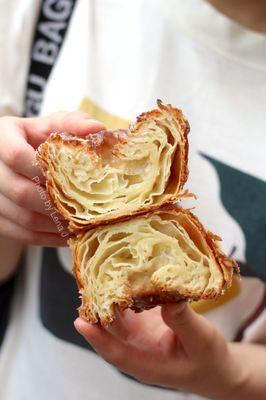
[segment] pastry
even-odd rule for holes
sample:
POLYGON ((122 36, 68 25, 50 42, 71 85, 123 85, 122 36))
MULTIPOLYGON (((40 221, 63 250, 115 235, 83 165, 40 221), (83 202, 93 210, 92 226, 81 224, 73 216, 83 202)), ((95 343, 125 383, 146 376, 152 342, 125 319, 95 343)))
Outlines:
POLYGON ((124 216, 141 214, 159 207, 164 204, 175 202, 182 196, 182 189, 187 178, 188 139, 189 125, 181 111, 158 101, 158 109, 143 114, 138 117, 136 123, 131 125, 128 130, 104 131, 89 135, 85 138, 69 135, 65 133, 54 133, 38 148, 37 159, 47 177, 47 190, 56 208, 65 218, 69 223, 70 230, 74 231, 118 220, 124 216))
POLYGON ((138 312, 165 303, 173 303, 183 300, 216 299, 231 285, 233 272, 239 270, 235 261, 226 257, 220 248, 219 237, 206 231, 195 215, 175 203, 190 194, 182 189, 188 177, 188 140, 189 124, 181 111, 158 100, 158 109, 140 115, 128 130, 102 131, 82 138, 64 133, 54 133, 37 149, 37 160, 46 177, 47 190, 56 208, 69 223, 69 229, 75 234, 69 241, 74 260, 74 273, 79 289, 82 303, 79 309, 80 315, 93 323, 109 324, 115 319, 115 306, 122 310, 130 308, 138 312))
POLYGON ((70 239, 69 243, 74 257, 74 272, 79 288, 82 300, 82 304, 79 310, 81 316, 96 324, 99 320, 103 324, 111 323, 114 318, 115 305, 121 309, 129 308, 139 311, 153 307, 158 304, 177 302, 182 299, 213 299, 222 294, 231 283, 233 270, 237 267, 235 262, 226 258, 219 247, 220 237, 206 231, 195 215, 179 206, 172 205, 163 207, 156 211, 121 222, 95 228, 80 234, 74 239, 70 239))

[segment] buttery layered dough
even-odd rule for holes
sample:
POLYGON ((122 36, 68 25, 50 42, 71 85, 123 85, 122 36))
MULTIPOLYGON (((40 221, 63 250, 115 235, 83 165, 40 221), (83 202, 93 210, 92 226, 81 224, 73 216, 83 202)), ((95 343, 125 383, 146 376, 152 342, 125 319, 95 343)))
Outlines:
POLYGON ((218 297, 231 283, 234 262, 226 258, 217 245, 218 237, 205 230, 198 220, 192 213, 177 206, 168 206, 154 212, 122 222, 90 230, 69 241, 75 259, 74 273, 79 286, 82 302, 80 309, 80 315, 94 323, 99 321, 103 324, 107 324, 113 321, 115 306, 121 309, 130 308, 138 311, 153 307, 158 304, 176 302, 182 299, 209 299, 218 297))
POLYGON ((188 174, 187 166, 189 125, 181 111, 158 101, 158 109, 142 114, 128 130, 104 131, 88 135, 85 139, 63 133, 54 133, 38 148, 37 159, 46 177, 47 190, 56 208, 69 222, 69 228, 76 236, 69 240, 74 260, 74 272, 80 291, 82 302, 79 312, 81 316, 93 323, 107 324, 113 321, 116 306, 122 310, 128 308, 139 311, 153 307, 159 304, 176 302, 182 299, 212 299, 222 294, 231 284, 233 271, 238 269, 236 262, 225 256, 218 245, 220 238, 205 230, 194 214, 174 204, 186 194, 182 190, 188 174))
POLYGON ((188 123, 181 111, 168 105, 163 105, 159 100, 157 109, 139 116, 136 123, 127 130, 109 131, 104 131, 89 135, 85 138, 56 133, 51 135, 49 139, 38 148, 37 159, 47 177, 47 189, 57 209, 69 222, 70 230, 75 231, 115 220, 123 216, 140 214, 159 207, 164 204, 176 201, 181 195, 181 191, 187 178, 187 157, 188 147, 187 136, 189 129, 188 123))

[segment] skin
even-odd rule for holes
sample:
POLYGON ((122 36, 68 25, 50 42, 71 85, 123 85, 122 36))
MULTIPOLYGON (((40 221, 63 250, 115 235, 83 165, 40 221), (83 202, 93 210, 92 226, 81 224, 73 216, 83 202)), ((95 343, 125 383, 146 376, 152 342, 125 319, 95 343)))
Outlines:
POLYGON ((238 23, 244 27, 257 32, 266 33, 266 0, 206 0, 221 12, 231 19, 238 23))
MULTIPOLYGON (((35 151, 39 144, 46 140, 50 133, 56 131, 63 132, 63 131, 82 136, 106 128, 103 124, 89 118, 88 114, 80 112, 69 113, 65 112, 59 112, 46 117, 30 118, 0 117, 0 240, 1 265, 0 270, 0 282, 4 282, 15 272, 17 263, 26 244, 55 247, 66 246, 67 237, 62 237, 50 216, 51 211, 47 211, 43 200, 40 196, 32 179, 38 176, 45 192, 44 178, 39 168, 35 164, 35 151)), ((62 220, 62 224, 66 230, 67 223, 62 220)))
MULTIPOLYGON (((217 400, 264 400, 266 392, 266 346, 228 343, 221 334, 204 317, 197 315, 185 302, 174 305, 167 305, 139 314, 127 310, 123 313, 117 312, 117 319, 112 325, 105 327, 90 324, 79 317, 75 322, 76 329, 94 348, 105 360, 142 382, 172 388, 176 388, 195 393, 217 400)), ((51 131, 67 131, 80 135, 86 134, 105 128, 98 122, 89 120, 87 115, 78 113, 58 113, 48 117, 30 119, 8 118, 0 118, 0 248, 1 260, 0 281, 4 281, 14 272, 17 262, 25 244, 32 244, 44 246, 64 246, 66 239, 62 239, 55 229, 32 182, 32 178, 37 175, 43 179, 36 167, 31 166, 34 159, 34 149, 43 142, 51 131)), ((264 0, 234 0, 230 1, 218 0, 209 0, 210 3, 226 15, 248 28, 261 32, 266 32, 266 8, 264 0)))
MULTIPOLYGON (((117 312, 117 320, 111 325, 105 328, 98 325, 91 325, 79 317, 74 323, 77 330, 107 362, 111 364, 142 382, 192 392, 216 400, 264 400, 266 396, 266 347, 261 345, 238 343, 228 343, 219 331, 202 316, 197 315, 188 305, 183 303, 175 305, 166 305, 136 315, 128 309, 123 313, 117 312)), ((241 25, 251 30, 266 33, 266 0, 206 0, 221 12, 241 25)))
MULTIPOLYGON (((176 305, 167 305, 139 314, 135 314, 129 310, 122 313, 117 312, 117 320, 111 325, 104 328, 98 325, 91 325, 79 317, 75 322, 75 327, 105 360, 142 382, 193 392, 215 399, 237 400, 264 399, 266 391, 266 351, 263 346, 249 345, 239 345, 227 343, 221 334, 203 317, 198 315, 184 303, 176 305)), ((89 119, 88 115, 83 113, 64 113, 60 112, 47 117, 27 119, 8 117, 0 118, 0 233, 1 237, 0 242, 1 257, 0 280, 4 281, 14 273, 18 259, 26 244, 57 247, 66 245, 66 238, 62 238, 44 207, 43 201, 31 179, 38 176, 44 185, 44 180, 40 170, 34 164, 36 148, 54 131, 63 131, 83 136, 106 128, 100 122, 89 119)))
POLYGON ((174 305, 166 305, 138 314, 128 310, 122 313, 117 310, 115 322, 108 326, 92 325, 79 317, 74 324, 77 330, 106 361, 143 383, 178 389, 199 394, 215 400, 248 400, 252 399, 261 400, 265 399, 266 389, 266 350, 264 346, 227 343, 222 334, 208 321, 202 316, 195 313, 185 302, 174 305))

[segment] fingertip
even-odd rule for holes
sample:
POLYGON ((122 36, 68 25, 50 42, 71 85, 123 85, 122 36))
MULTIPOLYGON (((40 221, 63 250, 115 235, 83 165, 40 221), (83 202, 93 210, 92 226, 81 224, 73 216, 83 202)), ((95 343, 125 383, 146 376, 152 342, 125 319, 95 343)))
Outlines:
POLYGON ((62 113, 56 113, 51 119, 51 132, 65 132, 72 135, 79 136, 83 136, 91 133, 95 133, 101 130, 106 129, 105 125, 101 122, 97 120, 90 118, 90 115, 82 111, 72 111, 74 112, 62 113))
POLYGON ((81 333, 85 328, 86 330, 86 323, 87 325, 86 321, 79 317, 74 321, 74 323, 75 329, 79 332, 81 333))
POLYGON ((97 325, 90 324, 89 322, 84 319, 80 317, 78 317, 74 322, 75 329, 83 336, 86 337, 90 337, 94 332, 98 331, 98 329, 97 325))

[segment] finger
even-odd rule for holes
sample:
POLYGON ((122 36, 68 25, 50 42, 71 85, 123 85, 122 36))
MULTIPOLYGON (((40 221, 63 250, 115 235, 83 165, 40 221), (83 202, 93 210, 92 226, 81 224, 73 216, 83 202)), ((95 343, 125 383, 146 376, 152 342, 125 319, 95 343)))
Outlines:
POLYGON ((40 169, 36 164, 35 155, 35 151, 31 145, 27 142, 24 131, 18 122, 21 119, 15 118, 4 118, 4 123, 3 121, 1 125, 0 144, 0 160, 11 169, 16 172, 26 177, 31 179, 35 176, 38 176, 42 184, 44 184, 45 180, 43 175, 40 169))
POLYGON ((134 311, 128 309, 124 311, 120 311, 117 307, 115 311, 116 315, 114 322, 105 328, 114 335, 127 342, 137 345, 139 348, 146 349, 151 346, 156 342, 158 337, 166 330, 169 330, 162 320, 160 307, 153 308, 155 309, 136 314, 134 311))
POLYGON ((21 242, 26 244, 43 246, 48 247, 61 247, 67 245, 67 237, 62 237, 61 234, 48 233, 38 232, 34 232, 26 229, 8 220, 1 216, 0 218, 1 235, 21 242))
POLYGON ((172 329, 167 328, 158 338, 158 347, 160 352, 166 357, 170 358, 177 357, 177 351, 180 347, 178 345, 178 340, 176 335, 172 329))
POLYGON ((107 362, 115 366, 120 370, 135 377, 140 376, 144 377, 150 372, 151 366, 149 361, 143 353, 133 348, 132 346, 124 344, 108 332, 98 325, 90 325, 88 322, 81 318, 77 318, 74 323, 76 329, 107 362))
POLYGON ((214 329, 212 325, 203 317, 197 314, 190 308, 186 302, 181 302, 177 304, 170 304, 162 306, 162 316, 165 322, 176 334, 178 339, 181 343, 183 348, 188 355, 195 356, 206 344, 211 343, 213 339, 214 329))
POLYGON ((67 113, 65 112, 59 112, 47 117, 27 118, 20 118, 6 117, 2 120, 0 140, 0 159, 13 170, 28 178, 39 177, 43 184, 45 180, 40 169, 36 164, 35 155, 35 149, 53 132, 66 132, 78 135, 83 135, 105 129, 105 125, 98 121, 90 119, 88 114, 80 112, 67 113))
POLYGON ((0 192, 7 198, 19 206, 42 214, 51 214, 51 203, 45 188, 40 185, 37 185, 32 181, 22 176, 15 173, 6 166, 1 163, 0 168, 0 192))
POLYGON ((125 322, 125 313, 124 313, 116 307, 115 310, 115 320, 110 324, 104 327, 105 331, 106 330, 118 339, 124 341, 129 341, 131 332, 128 326, 125 322))
POLYGON ((13 222, 29 230, 36 232, 41 232, 58 233, 59 229, 67 233, 67 223, 64 221, 60 221, 60 225, 55 223, 51 217, 49 216, 25 209, 15 204, 0 193, 0 215, 13 222))
POLYGON ((75 135, 82 136, 86 135, 90 133, 94 133, 107 128, 105 126, 102 122, 90 118, 89 114, 82 112, 78 111, 76 112, 58 112, 53 114, 49 116, 39 117, 35 118, 23 119, 22 122, 23 127, 26 133, 28 142, 36 149, 42 142, 46 140, 50 133, 59 132, 63 132, 75 135))
POLYGON ((104 329, 104 328, 97 324, 91 324, 86 321, 82 318, 78 318, 74 321, 74 325, 76 329, 91 345, 95 350, 105 358, 108 362, 113 363, 117 350, 123 346, 121 342, 120 342, 112 335, 104 329))

